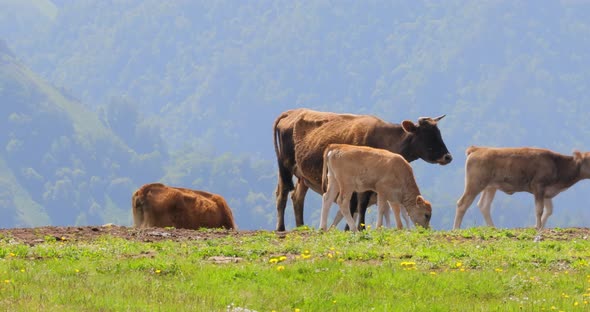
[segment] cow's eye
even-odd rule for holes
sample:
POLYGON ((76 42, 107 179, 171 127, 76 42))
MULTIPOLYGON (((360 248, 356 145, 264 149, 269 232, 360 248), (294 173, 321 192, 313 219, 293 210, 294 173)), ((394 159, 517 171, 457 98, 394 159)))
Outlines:
POLYGON ((429 221, 431 217, 431 215, 429 214, 425 214, 425 219, 429 221))

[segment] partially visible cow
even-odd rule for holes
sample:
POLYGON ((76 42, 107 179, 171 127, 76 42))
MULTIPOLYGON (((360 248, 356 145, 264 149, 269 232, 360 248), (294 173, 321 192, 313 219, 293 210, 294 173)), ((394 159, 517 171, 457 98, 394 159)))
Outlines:
MULTIPOLYGON (((289 192, 293 191, 292 197, 296 226, 303 226, 303 208, 305 196, 309 188, 322 195, 321 184, 322 178, 323 150, 331 143, 340 143, 381 148, 400 154, 409 162, 420 158, 430 163, 445 165, 451 162, 452 158, 443 141, 437 124, 444 116, 433 118, 425 117, 419 118, 418 124, 405 119, 401 125, 387 122, 374 116, 330 113, 300 108, 287 111, 278 116, 273 125, 274 145, 278 163, 279 177, 276 193, 277 201, 277 231, 285 231, 284 214, 289 192), (297 176, 297 185, 293 185, 293 176, 297 176)), ((371 192, 351 197, 358 200, 360 208, 360 222, 364 222, 364 216, 371 192)))
MULTIPOLYGON (((336 200, 340 208, 340 212, 345 218, 349 226, 353 230, 357 229, 351 214, 349 204, 353 192, 362 192, 371 191, 377 194, 378 217, 377 222, 377 227, 381 227, 383 216, 387 217, 385 222, 389 223, 389 213, 390 205, 404 206, 408 211, 410 217, 415 224, 428 228, 432 212, 431 204, 422 197, 416 182, 411 166, 401 155, 384 150, 369 147, 344 144, 331 144, 324 150, 323 175, 323 186, 326 190, 323 197, 320 226, 323 230, 327 230, 327 218, 331 204, 336 200)), ((396 218, 399 223, 399 211, 396 211, 396 218)))
POLYGON ((553 212, 552 198, 581 180, 590 178, 590 153, 573 152, 573 156, 564 155, 545 149, 523 147, 519 148, 496 148, 471 146, 465 150, 467 154, 465 180, 465 191, 458 201, 454 223, 454 229, 460 228, 464 214, 480 191, 482 194, 477 204, 481 211, 488 226, 494 226, 490 213, 491 204, 498 189, 510 195, 516 192, 528 192, 534 195, 536 214, 536 227, 539 231, 544 227, 548 218, 553 212))
POLYGON ((172 187, 159 183, 145 184, 135 192, 132 197, 132 206, 134 222, 134 226, 143 228, 148 227, 171 227, 191 229, 208 228, 215 228, 236 229, 233 215, 224 198, 219 195, 201 191, 177 187, 172 187))

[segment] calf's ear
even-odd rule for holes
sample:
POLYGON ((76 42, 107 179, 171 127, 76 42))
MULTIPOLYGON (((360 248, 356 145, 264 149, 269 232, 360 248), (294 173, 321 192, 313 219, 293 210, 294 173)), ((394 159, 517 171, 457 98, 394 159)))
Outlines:
POLYGON ((421 205, 425 204, 426 202, 426 200, 420 195, 418 195, 416 199, 416 204, 421 205))
POLYGON ((417 131, 417 127, 413 122, 408 120, 404 120, 402 123, 402 126, 403 130, 409 133, 413 133, 417 131))

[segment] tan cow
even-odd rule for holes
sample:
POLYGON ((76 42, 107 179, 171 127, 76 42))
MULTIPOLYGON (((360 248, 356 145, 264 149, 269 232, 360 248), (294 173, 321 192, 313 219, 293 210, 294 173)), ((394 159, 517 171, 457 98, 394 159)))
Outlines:
MULTIPOLYGON (((374 116, 366 115, 341 114, 316 111, 302 108, 286 111, 279 115, 273 125, 274 144, 279 170, 279 178, 276 191, 277 205, 277 230, 285 231, 284 212, 289 192, 293 191, 292 197, 296 226, 303 226, 303 206, 306 192, 310 188, 321 195, 323 152, 328 144, 337 143, 382 148, 399 154, 410 162, 417 159, 422 159, 430 163, 445 165, 453 160, 444 143, 437 124, 445 115, 434 118, 425 117, 419 118, 417 123, 405 119, 401 124, 390 123, 374 116), (293 176, 297 176, 297 184, 293 185, 293 176)), ((365 193, 358 196, 361 222, 364 222, 364 215, 371 193, 365 193)))
MULTIPOLYGON (((422 197, 414 177, 413 171, 410 165, 401 155, 384 150, 369 147, 344 144, 331 144, 324 150, 323 175, 323 181, 326 191, 323 195, 323 201, 321 214, 320 229, 327 230, 327 218, 331 204, 336 200, 339 206, 340 212, 345 218, 350 228, 356 230, 355 224, 350 211, 349 203, 353 192, 362 192, 371 191, 377 194, 378 217, 377 222, 377 228, 382 225, 383 215, 388 214, 389 206, 404 206, 408 211, 410 217, 415 224, 428 229, 432 211, 431 204, 422 197)), ((399 218, 399 211, 395 211, 398 218, 399 218)))
POLYGON ((553 212, 552 198, 573 185, 580 180, 590 178, 590 153, 573 152, 573 156, 564 155, 545 149, 523 147, 519 148, 496 148, 472 146, 466 149, 467 158, 465 168, 465 191, 458 201, 454 223, 454 230, 460 228, 464 214, 480 191, 482 194, 477 204, 481 211, 488 226, 494 226, 490 213, 491 204, 498 189, 510 195, 516 192, 528 192, 534 195, 536 214, 536 227, 539 231, 544 227, 548 218, 553 212))
POLYGON ((171 227, 191 229, 208 228, 218 228, 235 229, 236 227, 231 209, 228 206, 224 198, 218 195, 202 191, 176 187, 172 187, 159 183, 145 184, 135 192, 132 197, 132 207, 134 222, 134 226, 143 228, 148 227, 171 227))

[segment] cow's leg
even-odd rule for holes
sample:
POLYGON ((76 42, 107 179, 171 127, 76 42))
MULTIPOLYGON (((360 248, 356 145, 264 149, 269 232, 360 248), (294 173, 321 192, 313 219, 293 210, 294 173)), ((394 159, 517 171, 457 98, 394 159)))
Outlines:
POLYGON ((350 206, 350 198, 353 194, 350 192, 343 192, 341 188, 338 198, 338 202, 337 200, 340 210, 340 211, 346 220, 349 227, 353 231, 357 231, 354 220, 351 214, 349 204, 350 206))
POLYGON ((541 222, 541 229, 545 227, 548 217, 552 215, 553 211, 553 206, 552 199, 550 198, 545 198, 544 201, 544 211, 542 215, 541 222))
MULTIPOLYGON (((351 197, 350 202, 350 210, 351 214, 356 221, 356 216, 358 213, 358 204, 359 194, 355 192, 354 192, 351 197)), ((348 224, 346 224, 344 230, 346 231, 350 230, 348 224)))
MULTIPOLYGON (((383 212, 383 216, 385 220, 385 227, 389 228, 390 226, 391 228, 391 222, 390 213, 392 208, 388 201, 385 209, 383 212)), ((396 217, 397 219, 397 217, 394 213, 394 217, 396 217)))
MULTIPOLYGON (((391 208, 393 211, 396 223, 397 230, 398 229, 402 229, 403 227, 402 221, 401 221, 400 217, 401 209, 401 205, 398 203, 393 203, 389 202, 389 204, 391 207, 391 208)), ((408 222, 406 218, 406 220, 406 225, 408 222)))
POLYGON ((332 204, 338 196, 338 192, 339 186, 335 179, 329 176, 328 188, 326 192, 323 194, 322 198, 323 198, 321 214, 320 225, 320 229, 327 230, 327 221, 330 208, 332 204))
POLYGON ((542 221, 542 219, 544 207, 545 202, 543 192, 536 192, 534 195, 535 204, 536 220, 536 226, 537 230, 541 230, 543 226, 541 219, 542 221))
POLYGON ((288 197, 290 190, 283 182, 280 177, 279 179, 275 193, 276 197, 277 216, 277 220, 276 231, 285 231, 285 226, 284 215, 288 197))
POLYGON ((343 216, 340 212, 340 210, 338 210, 335 215, 334 218, 333 222, 331 226, 331 227, 335 227, 339 224, 343 217, 343 216))
POLYGON ((379 228, 382 226, 382 222, 384 215, 384 214, 388 212, 387 210, 390 209, 387 198, 382 192, 378 193, 377 194, 377 201, 378 211, 377 224, 377 228, 379 228))
POLYGON ((488 188, 483 191, 477 204, 485 220, 487 225, 494 228, 494 224, 492 220, 490 211, 491 209, 491 204, 495 196, 497 189, 493 188, 488 188))
POLYGON ((291 198, 292 198, 296 224, 297 227, 304 225, 304 219, 303 215, 304 207, 304 202, 305 196, 308 190, 308 186, 304 183, 303 179, 298 179, 296 186, 291 198))
POLYGON ((358 220, 358 229, 362 231, 365 227, 366 219, 366 213, 370 199, 373 193, 374 192, 364 192, 357 195, 359 196, 358 200, 358 213, 359 215, 358 220))
POLYGON ((453 229, 459 229, 461 225, 464 215, 466 211, 473 202, 475 198, 480 191, 471 189, 466 186, 466 190, 457 203, 456 213, 454 221, 453 229))
POLYGON ((400 211, 405 223, 407 228, 410 229, 412 225, 409 219, 409 216, 407 210, 404 206, 402 206, 400 211))

